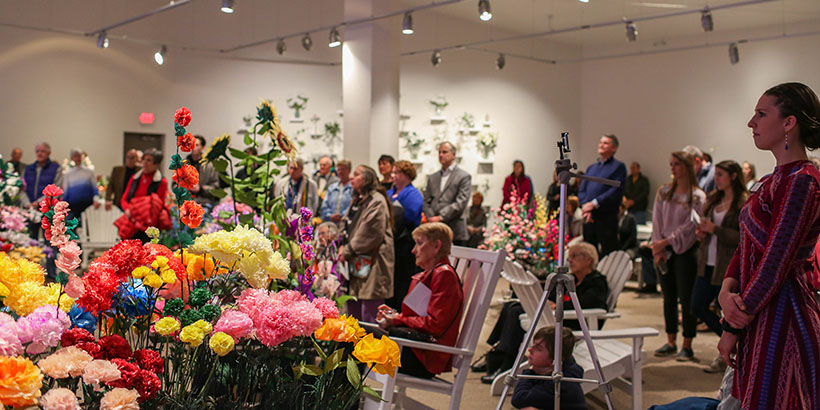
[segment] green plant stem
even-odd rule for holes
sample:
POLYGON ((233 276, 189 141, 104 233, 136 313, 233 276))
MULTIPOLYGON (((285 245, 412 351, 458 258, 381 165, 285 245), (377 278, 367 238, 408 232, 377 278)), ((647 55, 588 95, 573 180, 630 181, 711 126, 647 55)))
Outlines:
POLYGON ((235 177, 232 159, 226 155, 226 157, 228 160, 231 172, 231 184, 232 200, 234 212, 234 216, 232 219, 234 229, 238 223, 238 214, 236 206, 235 190, 234 181, 235 177))

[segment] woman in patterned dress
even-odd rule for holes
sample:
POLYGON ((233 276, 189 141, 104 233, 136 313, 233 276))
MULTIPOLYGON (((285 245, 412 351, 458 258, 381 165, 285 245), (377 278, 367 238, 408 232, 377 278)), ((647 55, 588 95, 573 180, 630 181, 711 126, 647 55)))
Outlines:
POLYGON ((741 401, 742 409, 820 409, 820 306, 814 297, 817 287, 812 271, 815 245, 820 234, 820 174, 807 159, 806 149, 820 148, 820 100, 810 88, 800 83, 784 83, 767 90, 759 100, 750 123, 756 148, 771 151, 778 164, 771 174, 761 178, 741 212, 740 221, 741 242, 725 274, 719 298, 724 314, 723 333, 718 346, 722 359, 737 369, 734 381, 733 395, 741 401), (729 357, 736 352, 734 360, 729 357))

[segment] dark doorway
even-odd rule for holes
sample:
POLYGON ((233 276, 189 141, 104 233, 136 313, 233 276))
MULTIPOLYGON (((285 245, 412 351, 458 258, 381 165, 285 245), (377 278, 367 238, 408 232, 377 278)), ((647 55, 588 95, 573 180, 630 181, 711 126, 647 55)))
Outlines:
POLYGON ((124 132, 124 141, 122 157, 122 163, 124 163, 126 153, 131 149, 136 149, 145 152, 147 149, 152 148, 162 151, 164 144, 164 134, 156 134, 136 132, 124 132))

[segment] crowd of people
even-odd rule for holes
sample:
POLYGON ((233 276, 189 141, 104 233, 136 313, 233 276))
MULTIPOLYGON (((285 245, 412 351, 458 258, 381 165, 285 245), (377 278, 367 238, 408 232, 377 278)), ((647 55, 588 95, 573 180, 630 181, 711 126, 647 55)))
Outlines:
MULTIPOLYGON (((704 370, 719 373, 728 365, 736 369, 733 394, 747 408, 820 408, 813 369, 820 361, 820 309, 816 298, 820 277, 811 263, 820 231, 820 174, 817 159, 810 160, 806 151, 820 147, 820 104, 811 88, 798 83, 785 83, 765 91, 749 123, 757 148, 772 152, 778 164, 772 173, 759 178, 753 163, 725 160, 715 163, 710 155, 691 145, 669 155, 670 180, 656 190, 650 214, 650 182, 636 161, 627 166, 615 158, 621 142, 614 134, 603 135, 597 145, 598 158, 583 174, 621 182, 617 187, 577 178, 569 185, 566 218, 570 236, 581 238, 569 247, 568 260, 583 308, 606 307, 607 281, 596 269, 598 259, 620 249, 641 260, 644 293, 655 293, 660 282, 667 340, 654 354, 687 362, 696 358, 692 346, 698 321, 721 337, 716 358, 704 370), (651 222, 651 240, 638 243, 637 226, 651 222), (677 334, 682 326, 683 338, 679 349, 677 334)), ((472 175, 456 164, 457 147, 448 141, 438 145, 439 170, 427 176, 424 190, 412 185, 418 174, 413 163, 382 155, 375 168, 323 156, 314 175, 306 176, 302 159, 289 161, 287 174, 273 185, 271 194, 283 197, 285 209, 296 213, 307 207, 320 219, 323 244, 333 243, 335 252, 318 252, 319 256, 349 265, 346 291, 356 299, 348 303, 348 312, 360 320, 380 323, 384 328, 408 327, 433 336, 437 343, 454 345, 458 331, 457 321, 464 302, 458 277, 446 259, 452 246, 479 246, 487 216, 481 192, 472 192, 472 175), (422 288, 431 293, 425 312, 405 303, 409 294, 422 288)), ((75 217, 90 206, 120 207, 127 222, 117 223, 121 238, 149 239, 143 230, 151 223, 162 228, 170 224, 165 203, 169 185, 159 168, 164 155, 159 150, 128 151, 122 166, 113 167, 104 194, 99 194, 96 174, 84 165, 82 149, 72 149, 67 168, 50 159, 51 147, 45 142, 35 146, 36 162, 25 165, 19 147, 12 152, 10 163, 22 176, 25 186, 20 205, 35 207, 48 183, 62 186, 75 217)), ((489 372, 484 382, 511 365, 524 334, 519 324, 520 306, 505 306, 489 340, 496 352, 480 370, 489 372)), ((191 191, 195 201, 212 206, 220 200, 210 192, 221 184, 213 165, 200 161, 207 141, 198 135, 196 145, 186 160, 199 171, 199 181, 191 191)), ((447 356, 405 348, 401 371, 420 377, 431 377, 450 368, 447 356)), ((517 196, 533 207, 535 186, 518 159, 504 182, 502 206, 517 196)), ((557 175, 547 190, 547 207, 551 214, 560 208, 557 175)), ((541 332, 530 349, 533 371, 544 371, 535 364, 541 343, 552 334, 541 332)), ((516 391, 516 401, 527 404, 532 396, 516 391)), ((563 357, 568 370, 574 368, 570 358, 563 357)))

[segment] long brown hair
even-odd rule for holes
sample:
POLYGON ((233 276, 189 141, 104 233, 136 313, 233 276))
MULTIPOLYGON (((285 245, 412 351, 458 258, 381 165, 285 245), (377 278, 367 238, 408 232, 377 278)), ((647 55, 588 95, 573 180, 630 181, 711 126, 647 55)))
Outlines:
MULTIPOLYGON (((676 151, 671 153, 670 155, 685 165, 689 188, 689 192, 687 202, 688 206, 691 208, 694 196, 694 192, 699 189, 694 170, 694 161, 691 155, 684 151, 676 151)), ((678 180, 673 177, 672 181, 668 184, 671 188, 666 191, 661 193, 661 198, 664 200, 671 201, 675 194, 678 184, 678 180)))
MULTIPOLYGON (((733 200, 730 209, 736 213, 745 202, 747 190, 743 181, 743 175, 741 166, 736 162, 731 160, 727 160, 714 165, 728 173, 731 181, 730 185, 733 195, 733 200)), ((704 209, 704 215, 708 215, 712 208, 721 202, 726 195, 722 190, 716 189, 709 194, 704 209)))

